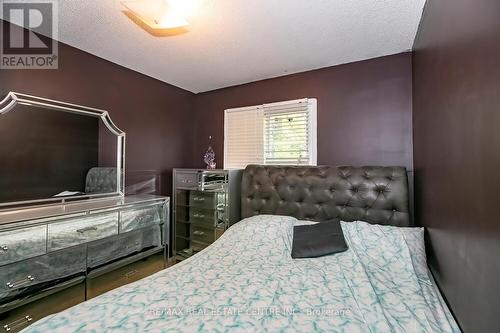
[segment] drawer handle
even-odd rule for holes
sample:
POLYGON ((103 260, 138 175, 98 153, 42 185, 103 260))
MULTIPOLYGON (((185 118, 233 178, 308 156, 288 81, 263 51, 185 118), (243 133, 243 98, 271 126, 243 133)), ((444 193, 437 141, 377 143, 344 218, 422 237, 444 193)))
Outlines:
POLYGON ((18 328, 29 323, 33 320, 31 316, 29 315, 27 315, 22 318, 21 318, 3 326, 5 331, 8 332, 12 330, 13 329, 18 328))
POLYGON ((126 249, 128 250, 133 248, 134 249, 135 249, 141 245, 141 242, 137 241, 135 243, 130 245, 126 245, 126 249))
POLYGON ((196 201, 205 201, 205 198, 203 197, 194 197, 193 200, 196 201))
POLYGON ((132 277, 138 273, 140 272, 137 270, 133 270, 129 272, 128 271, 125 275, 124 273, 124 278, 127 279, 131 278, 132 277))
POLYGON ((153 215, 149 214, 148 215, 144 215, 140 216, 137 218, 139 223, 141 223, 145 221, 151 220, 153 219, 153 215))
POLYGON ((2 252, 7 252, 9 248, 7 247, 9 246, 3 245, 5 246, 0 246, 0 250, 2 250, 2 252))
POLYGON ((77 231, 77 232, 82 234, 89 231, 95 231, 99 229, 96 227, 87 227, 85 228, 75 230, 77 231))
POLYGON ((193 234, 197 236, 203 236, 205 233, 206 232, 200 231, 193 231, 193 234))
POLYGON ((205 218, 205 215, 203 214, 194 213, 193 216, 193 217, 198 218, 205 218))
POLYGON ((15 288, 22 286, 31 282, 35 280, 35 277, 31 276, 33 275, 28 275, 27 278, 18 281, 12 282, 7 282, 6 285, 9 288, 15 288))

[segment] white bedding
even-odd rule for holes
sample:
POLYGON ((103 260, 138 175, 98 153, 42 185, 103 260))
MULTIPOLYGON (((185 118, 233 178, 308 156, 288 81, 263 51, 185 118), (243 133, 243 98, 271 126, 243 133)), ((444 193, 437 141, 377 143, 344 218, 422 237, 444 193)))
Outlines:
POLYGON ((264 331, 309 332, 460 332, 438 292, 426 265, 422 229, 413 229, 371 225, 363 222, 341 223, 349 249, 345 252, 313 259, 292 259, 290 255, 294 225, 305 223, 290 217, 261 215, 243 220, 230 228, 218 241, 200 253, 170 268, 145 279, 117 289, 67 310, 44 319, 27 328, 26 332, 254 332, 264 331))

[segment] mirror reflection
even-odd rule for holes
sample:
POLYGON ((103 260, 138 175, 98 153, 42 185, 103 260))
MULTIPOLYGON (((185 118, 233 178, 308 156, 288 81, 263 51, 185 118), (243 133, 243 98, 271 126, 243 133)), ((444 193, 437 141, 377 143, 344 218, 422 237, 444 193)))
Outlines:
POLYGON ((117 152, 118 137, 109 131, 101 118, 94 115, 72 113, 39 106, 17 104, 8 112, 0 114, 0 203, 15 202, 73 197, 120 192, 120 186, 117 182, 117 152))

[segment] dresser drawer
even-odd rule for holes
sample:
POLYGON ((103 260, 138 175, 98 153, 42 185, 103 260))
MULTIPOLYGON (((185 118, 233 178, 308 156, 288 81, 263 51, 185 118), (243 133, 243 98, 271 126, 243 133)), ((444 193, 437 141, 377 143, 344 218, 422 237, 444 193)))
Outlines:
POLYGON ((137 208, 129 209, 120 212, 120 232, 125 232, 146 227, 155 224, 160 224, 163 219, 163 205, 157 205, 137 208))
POLYGON ((133 263, 98 277, 88 279, 87 286, 87 297, 92 298, 118 287, 119 287, 146 277, 164 269, 164 260, 163 251, 133 263))
POLYGON ((199 252, 209 246, 210 244, 203 243, 199 243, 195 241, 192 241, 192 251, 195 253, 199 252))
POLYGON ((189 222, 203 226, 208 227, 215 227, 215 211, 211 210, 196 208, 191 208, 189 212, 189 222))
POLYGON ((175 184, 176 188, 185 188, 194 189, 198 188, 198 176, 197 172, 193 172, 191 173, 176 173, 175 176, 176 174, 175 184))
POLYGON ((131 254, 136 253, 148 248, 157 247, 161 246, 161 229, 160 225, 154 225, 150 227, 126 233, 116 237, 88 244, 88 267, 93 268, 103 265, 110 262, 127 256, 131 254))
POLYGON ((100 239, 118 234, 118 212, 112 212, 114 213, 98 214, 71 220, 64 222, 53 223, 48 225, 48 251, 52 251, 100 239))
POLYGON ((23 292, 25 288, 54 280, 65 278, 86 271, 86 246, 82 246, 74 247, 61 251, 51 253, 41 256, 14 263, 4 266, 0 269, 0 300, 7 297, 15 296, 23 292))
POLYGON ((46 252, 46 241, 47 225, 34 227, 4 232, 0 233, 0 266, 22 260, 45 254, 46 252))
POLYGON ((17 308, 6 313, 0 315, 0 332, 7 332, 14 333, 20 331, 36 321, 41 319, 51 314, 57 313, 82 302, 85 301, 85 286, 83 282, 81 284, 68 288, 41 299, 17 308))
POLYGON ((214 209, 216 208, 216 193, 212 192, 200 192, 194 191, 190 193, 190 203, 189 201, 190 206, 195 207, 214 209))
POLYGON ((200 227, 193 226, 191 247, 193 252, 199 252, 204 249, 210 245, 216 240, 224 233, 224 229, 220 228, 210 229, 212 228, 200 228, 200 227))
POLYGON ((215 233, 214 229, 206 228, 201 227, 193 225, 191 231, 191 239, 195 242, 202 242, 208 244, 212 244, 215 240, 215 233))

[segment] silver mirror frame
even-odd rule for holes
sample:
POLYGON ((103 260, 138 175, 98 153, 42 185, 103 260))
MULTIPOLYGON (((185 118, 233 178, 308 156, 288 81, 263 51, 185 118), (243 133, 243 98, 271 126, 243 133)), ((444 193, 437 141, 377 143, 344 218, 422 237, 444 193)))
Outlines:
POLYGON ((100 118, 109 131, 117 136, 117 188, 115 192, 67 197, 52 198, 23 201, 0 203, 0 208, 12 206, 18 206, 34 204, 55 203, 63 203, 71 201, 75 201, 85 199, 124 196, 125 192, 125 140, 126 134, 114 124, 109 115, 108 111, 54 100, 39 97, 10 91, 7 95, 0 103, 0 116, 9 112, 18 104, 31 106, 42 107, 53 110, 72 113, 100 118))

